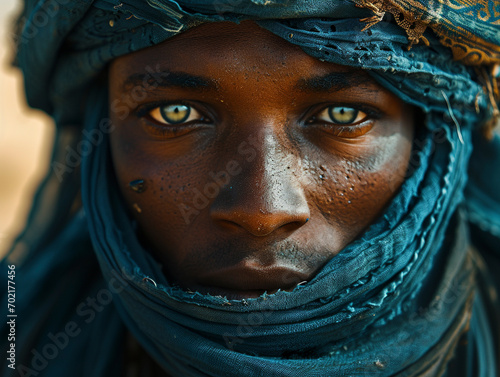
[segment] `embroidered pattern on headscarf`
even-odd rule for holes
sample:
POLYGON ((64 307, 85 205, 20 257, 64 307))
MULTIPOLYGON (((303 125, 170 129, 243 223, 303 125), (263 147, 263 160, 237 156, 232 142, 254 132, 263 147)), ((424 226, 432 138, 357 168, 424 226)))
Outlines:
POLYGON ((456 0, 452 2, 448 0, 435 0, 431 1, 417 0, 354 0, 358 6, 367 8, 373 11, 375 15, 361 20, 367 23, 367 28, 381 21, 386 13, 390 13, 398 24, 407 32, 410 43, 409 47, 421 41, 428 44, 424 33, 428 26, 439 36, 442 44, 452 49, 454 59, 468 65, 496 64, 500 63, 500 46, 487 39, 487 32, 500 34, 500 3, 496 1, 481 0, 477 1, 463 0, 456 0), (468 22, 456 23, 458 18, 468 22))
POLYGON ((500 100, 497 79, 492 72, 500 63, 500 46, 487 39, 494 32, 500 35, 500 2, 484 0, 474 2, 467 0, 457 0, 453 3, 447 0, 422 1, 414 0, 354 0, 358 6, 370 9, 375 15, 360 20, 366 23, 363 31, 382 21, 387 12, 391 14, 398 25, 406 31, 409 42, 408 49, 421 42, 428 46, 430 41, 423 35, 429 26, 440 38, 441 43, 452 50, 454 59, 468 65, 479 66, 483 65, 493 66, 494 69, 478 68, 478 74, 485 90, 489 93, 492 119, 484 125, 484 133, 488 138, 492 139, 492 131, 500 118, 500 111, 497 104, 500 100), (462 22, 456 22, 457 18, 463 18, 462 22))

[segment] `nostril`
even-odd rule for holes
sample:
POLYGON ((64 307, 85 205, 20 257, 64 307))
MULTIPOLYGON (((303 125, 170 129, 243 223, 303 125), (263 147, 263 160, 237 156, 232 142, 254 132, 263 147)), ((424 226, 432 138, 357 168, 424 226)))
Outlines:
POLYGON ((213 220, 231 230, 241 231, 242 229, 255 236, 267 236, 276 231, 285 232, 292 232, 306 224, 310 216, 308 203, 302 182, 295 169, 282 169, 283 161, 290 165, 293 159, 289 154, 283 155, 285 149, 271 135, 267 135, 262 141, 262 153, 258 154, 258 160, 245 166, 239 175, 232 177, 231 184, 232 189, 222 188, 210 207, 210 215, 213 220))
POLYGON ((296 211, 292 212, 280 210, 281 211, 266 211, 259 209, 256 211, 249 211, 249 207, 244 211, 240 210, 232 211, 216 210, 212 211, 212 219, 228 229, 242 229, 255 236, 261 237, 269 235, 278 230, 285 232, 293 232, 305 224, 309 221, 309 215, 308 211, 296 211))

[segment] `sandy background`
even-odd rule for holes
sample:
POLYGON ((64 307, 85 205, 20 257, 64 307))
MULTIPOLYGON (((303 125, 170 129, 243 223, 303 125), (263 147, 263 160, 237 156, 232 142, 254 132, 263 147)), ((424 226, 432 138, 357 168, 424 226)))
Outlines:
POLYGON ((0 115, 0 255, 4 252, 12 240, 22 228, 31 204, 34 191, 48 166, 48 162, 53 134, 53 126, 50 119, 41 112, 29 109, 25 103, 25 99, 22 88, 22 78, 17 69, 10 67, 10 62, 14 48, 10 38, 10 25, 20 2, 16 0, 0 0, 0 86, 1 90, 0 115))

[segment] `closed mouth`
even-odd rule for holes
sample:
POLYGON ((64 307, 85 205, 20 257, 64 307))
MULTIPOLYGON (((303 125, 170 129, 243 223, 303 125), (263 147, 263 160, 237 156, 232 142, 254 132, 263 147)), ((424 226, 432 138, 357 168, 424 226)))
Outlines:
POLYGON ((246 261, 242 261, 236 265, 202 274, 197 279, 196 289, 201 293, 206 293, 219 296, 224 296, 231 299, 256 298, 265 293, 272 294, 279 290, 291 290, 299 284, 309 279, 309 275, 289 266, 272 265, 268 266, 264 266, 246 261))

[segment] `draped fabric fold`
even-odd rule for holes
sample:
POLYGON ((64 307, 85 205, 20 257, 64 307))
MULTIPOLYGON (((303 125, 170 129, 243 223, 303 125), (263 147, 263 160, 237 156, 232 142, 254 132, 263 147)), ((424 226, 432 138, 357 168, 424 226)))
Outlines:
POLYGON ((371 9, 376 15, 365 20, 370 25, 377 22, 388 12, 393 16, 398 25, 404 28, 408 36, 410 44, 418 43, 422 40, 427 43, 426 38, 422 35, 429 26, 440 38, 443 45, 451 48, 455 59, 471 65, 490 64, 500 63, 500 46, 498 46, 498 36, 500 24, 500 4, 495 1, 482 0, 474 2, 466 1, 439 1, 431 2, 415 0, 410 1, 402 0, 380 0, 376 1, 364 0, 355 0, 358 5, 371 9))
MULTIPOLYGON (((495 339, 476 318, 486 317, 486 297, 477 288, 478 254, 469 248, 469 222, 491 238, 490 249, 499 243, 500 196, 484 177, 500 182, 499 137, 483 142, 478 128, 492 116, 491 99, 474 69, 453 60, 453 54, 430 30, 424 34, 429 45, 415 45, 409 51, 406 31, 392 22, 380 21, 364 31, 365 24, 359 20, 374 14, 350 1, 240 1, 202 1, 133 0, 57 1, 58 5, 47 25, 34 32, 36 16, 48 11, 49 1, 28 1, 17 63, 23 70, 29 103, 53 115, 61 129, 74 124, 82 127, 82 140, 92 147, 81 155, 81 181, 71 182, 73 193, 81 188, 83 208, 60 233, 48 239, 29 231, 21 235, 3 264, 15 264, 23 283, 24 321, 28 321, 30 308, 36 308, 33 325, 22 332, 21 365, 38 371, 33 359, 72 321, 82 333, 68 338, 68 344, 38 372, 53 377, 70 365, 99 365, 93 376, 121 375, 121 342, 125 326, 163 369, 174 376, 443 376, 465 337, 474 347, 466 356, 475 367, 470 373, 462 367, 462 376, 495 377, 495 339), (118 196, 106 132, 98 144, 86 138, 109 121, 106 83, 99 78, 113 58, 154 45, 203 22, 240 21, 253 18, 264 28, 301 47, 308 54, 322 60, 367 70, 376 80, 405 101, 421 109, 426 123, 418 126, 406 180, 383 215, 356 240, 338 254, 311 281, 296 288, 246 300, 234 300, 184 291, 169 284, 159 265, 137 240, 134 224, 118 196), (91 317, 87 299, 112 294, 114 299, 91 317), (89 344, 98 346, 99 353, 82 352, 89 344), (488 145, 473 153, 473 145, 488 145), (30 246, 20 253, 19 244, 30 246), (471 176, 467 174, 472 153, 471 176)), ((47 184, 41 188, 38 198, 53 198, 52 216, 69 211, 66 202, 44 194, 47 184)), ((35 202, 31 219, 43 216, 35 202)), ((63 137, 55 148, 65 148, 63 137)), ((500 44, 498 34, 491 43, 500 44)))

